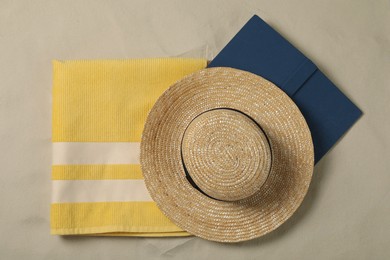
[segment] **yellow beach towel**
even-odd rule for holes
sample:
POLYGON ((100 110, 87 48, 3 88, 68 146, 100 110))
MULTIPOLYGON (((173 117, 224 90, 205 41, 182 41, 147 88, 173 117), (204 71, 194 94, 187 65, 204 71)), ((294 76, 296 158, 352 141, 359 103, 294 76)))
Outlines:
POLYGON ((53 127, 52 131, 53 151, 51 220, 51 233, 62 235, 107 235, 130 236, 183 236, 190 235, 179 228, 163 215, 152 200, 144 184, 139 162, 139 148, 143 126, 149 111, 159 96, 172 84, 189 74, 206 67, 206 59, 172 58, 155 59, 114 60, 102 61, 54 61, 53 96, 53 127))

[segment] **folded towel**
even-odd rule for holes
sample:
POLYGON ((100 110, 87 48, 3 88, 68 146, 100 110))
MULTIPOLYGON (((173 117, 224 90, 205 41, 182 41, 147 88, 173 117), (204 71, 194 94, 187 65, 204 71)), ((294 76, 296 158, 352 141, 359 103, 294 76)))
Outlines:
POLYGON ((155 59, 113 60, 101 61, 54 61, 53 96, 53 147, 51 225, 51 233, 62 235, 107 235, 130 236, 185 236, 189 234, 176 226, 162 214, 150 197, 144 184, 139 162, 139 144, 145 120, 149 111, 159 96, 172 84, 186 75, 206 67, 207 63, 206 59, 174 58, 155 59))

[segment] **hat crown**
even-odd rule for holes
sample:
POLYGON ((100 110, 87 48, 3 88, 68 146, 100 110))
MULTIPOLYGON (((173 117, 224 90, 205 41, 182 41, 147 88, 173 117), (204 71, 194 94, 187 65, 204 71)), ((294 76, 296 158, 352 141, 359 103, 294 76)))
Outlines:
POLYGON ((196 117, 189 125, 184 134, 182 145, 182 151, 183 163, 189 176, 202 192, 215 199, 226 201, 235 201, 247 198, 256 193, 267 179, 271 166, 271 149, 267 138, 259 125, 248 116, 235 110, 222 108, 208 111, 196 117))

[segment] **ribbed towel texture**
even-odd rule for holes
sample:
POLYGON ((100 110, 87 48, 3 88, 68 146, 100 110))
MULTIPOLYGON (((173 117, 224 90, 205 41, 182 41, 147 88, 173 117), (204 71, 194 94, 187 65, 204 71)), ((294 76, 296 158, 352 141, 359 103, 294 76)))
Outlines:
POLYGON ((53 152, 52 181, 51 233, 61 235, 107 235, 130 236, 185 236, 189 234, 176 226, 162 214, 150 197, 144 183, 139 163, 139 144, 145 120, 150 109, 161 94, 171 85, 185 76, 206 67, 207 63, 206 59, 176 58, 157 58, 151 59, 76 61, 54 61, 53 90, 53 123, 52 130, 53 152))

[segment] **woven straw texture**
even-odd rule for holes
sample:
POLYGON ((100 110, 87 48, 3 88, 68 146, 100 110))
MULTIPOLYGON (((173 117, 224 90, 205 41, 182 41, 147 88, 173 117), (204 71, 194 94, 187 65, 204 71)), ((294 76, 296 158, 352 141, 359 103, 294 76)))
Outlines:
POLYGON ((192 121, 185 132, 182 145, 182 152, 183 162, 187 171, 191 178, 200 189, 208 195, 216 199, 228 201, 234 201, 248 197, 258 191, 267 178, 271 164, 271 154, 269 145, 265 135, 255 122, 243 114, 233 110, 223 109, 217 109, 203 113, 192 121))
POLYGON ((287 220, 300 205, 310 184, 314 163, 313 146, 309 129, 299 110, 290 98, 272 83, 258 76, 247 72, 229 68, 213 68, 199 71, 174 84, 160 97, 150 112, 145 125, 141 143, 141 165, 147 187, 152 197, 164 214, 180 227, 192 234, 210 240, 225 242, 238 242, 259 237, 275 229, 287 220), (198 188, 190 183, 185 174, 189 175, 198 188))

